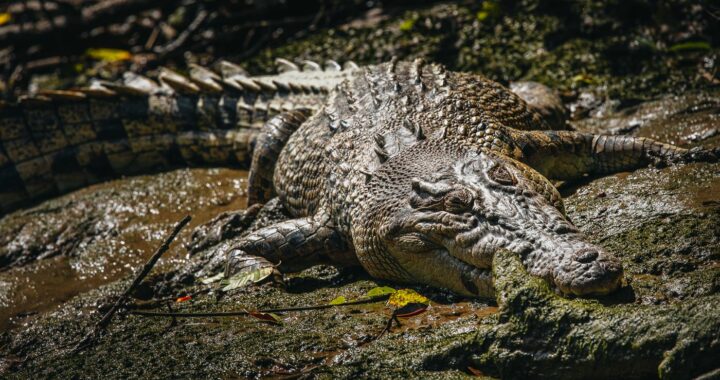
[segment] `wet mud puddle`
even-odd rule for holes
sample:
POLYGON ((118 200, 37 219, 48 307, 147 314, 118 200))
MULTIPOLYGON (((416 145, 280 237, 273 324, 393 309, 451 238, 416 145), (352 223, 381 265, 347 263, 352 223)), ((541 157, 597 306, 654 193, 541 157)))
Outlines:
POLYGON ((247 172, 230 169, 182 169, 165 173, 120 179, 92 186, 41 204, 32 209, 20 211, 0 218, 0 332, 24 325, 36 314, 48 311, 77 295, 134 273, 149 257, 176 223, 187 214, 193 217, 191 224, 184 229, 159 263, 159 267, 185 260, 187 253, 185 248, 195 227, 208 221, 223 211, 242 209, 246 207, 245 195, 247 172))

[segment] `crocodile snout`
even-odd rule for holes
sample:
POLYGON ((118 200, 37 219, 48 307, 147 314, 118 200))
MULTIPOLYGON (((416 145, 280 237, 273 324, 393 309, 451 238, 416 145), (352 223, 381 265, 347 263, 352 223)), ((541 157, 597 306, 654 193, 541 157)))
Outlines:
POLYGON ((556 269, 553 274, 555 284, 563 293, 581 296, 590 295, 604 295, 616 290, 620 285, 623 275, 622 265, 614 255, 598 247, 584 247, 573 251, 568 255, 569 260, 564 260, 556 269))

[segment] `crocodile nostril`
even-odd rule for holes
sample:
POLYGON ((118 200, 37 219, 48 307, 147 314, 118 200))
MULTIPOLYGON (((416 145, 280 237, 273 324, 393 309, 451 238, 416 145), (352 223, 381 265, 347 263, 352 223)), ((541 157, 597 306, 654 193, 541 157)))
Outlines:
POLYGON ((575 253, 575 260, 581 263, 588 263, 596 259, 599 255, 598 251, 594 249, 588 248, 589 249, 584 249, 579 251, 575 253))

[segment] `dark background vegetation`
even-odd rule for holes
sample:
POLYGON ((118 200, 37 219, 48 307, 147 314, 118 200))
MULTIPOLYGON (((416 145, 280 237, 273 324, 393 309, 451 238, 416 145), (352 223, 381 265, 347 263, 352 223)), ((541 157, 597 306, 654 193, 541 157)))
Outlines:
POLYGON ((452 70, 478 71, 500 82, 522 79, 539 80, 559 89, 566 100, 576 98, 579 87, 597 88, 603 94, 629 103, 669 92, 718 85, 718 48, 720 36, 720 6, 717 2, 616 0, 612 1, 557 1, 545 0, 440 2, 395 0, 235 1, 184 0, 154 1, 132 0, 32 0, 5 3, 0 10, 5 16, 0 31, 0 88, 6 98, 40 88, 64 88, 88 84, 89 78, 115 79, 121 71, 150 72, 161 64, 182 69, 188 61, 211 66, 221 59, 242 63, 252 73, 271 73, 274 58, 354 61, 363 64, 385 61, 394 56, 405 58, 421 56, 447 65, 452 70), (102 49, 117 49, 128 54, 121 56, 104 56, 102 49))

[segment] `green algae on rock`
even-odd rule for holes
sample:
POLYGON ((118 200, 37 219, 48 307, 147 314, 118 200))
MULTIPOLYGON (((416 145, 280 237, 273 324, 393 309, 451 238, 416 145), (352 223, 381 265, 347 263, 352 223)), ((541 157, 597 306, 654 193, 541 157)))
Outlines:
POLYGON ((504 378, 522 377, 528 374, 545 378, 561 378, 658 377, 671 379, 693 377, 716 370, 716 360, 720 353, 720 343, 717 339, 717 333, 720 329, 720 316, 716 312, 720 304, 720 296, 712 295, 663 306, 626 305, 605 307, 595 301, 566 299, 553 294, 545 284, 525 274, 519 258, 507 251, 500 251, 494 257, 494 277, 500 311, 497 325, 479 331, 474 342, 465 348, 468 352, 477 352, 469 360, 478 368, 504 378))

